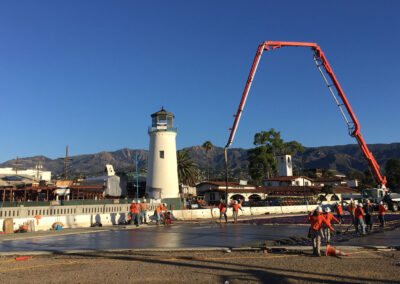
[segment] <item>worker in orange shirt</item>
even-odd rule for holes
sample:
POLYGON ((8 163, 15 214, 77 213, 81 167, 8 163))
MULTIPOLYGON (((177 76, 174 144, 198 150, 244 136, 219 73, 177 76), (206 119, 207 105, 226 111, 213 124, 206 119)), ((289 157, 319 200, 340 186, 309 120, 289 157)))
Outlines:
POLYGON ((142 209, 141 214, 141 222, 147 224, 147 217, 148 205, 146 201, 146 199, 143 199, 142 209))
POLYGON ((365 235, 365 227, 364 216, 365 214, 363 209, 361 208, 363 207, 361 203, 358 203, 357 208, 355 211, 355 231, 357 235, 359 228, 358 229, 359 225, 361 229, 363 235, 365 235))
POLYGON ((221 199, 219 204, 218 207, 220 211, 220 216, 219 220, 221 224, 222 218, 223 215, 225 219, 226 224, 227 222, 227 215, 226 213, 227 207, 224 201, 224 200, 221 199))
MULTIPOLYGON (((331 221, 336 221, 334 222, 339 223, 339 220, 333 216, 334 215, 330 213, 331 211, 332 210, 328 207, 326 207, 324 211, 323 215, 326 221, 329 225, 333 225, 331 223, 331 221)), ((330 242, 330 231, 327 226, 324 225, 323 228, 323 232, 326 243, 329 244, 330 242)))
POLYGON ((233 206, 232 204, 233 212, 234 223, 236 223, 238 218, 238 214, 239 208, 243 213, 243 210, 237 200, 235 200, 233 206))
POLYGON ((313 254, 317 256, 321 256, 320 249, 322 234, 322 226, 324 225, 328 227, 331 231, 335 231, 334 230, 330 224, 326 221, 322 214, 322 208, 318 207, 314 212, 313 214, 309 213, 307 221, 312 225, 310 225, 309 236, 310 236, 312 240, 313 250, 313 254))
POLYGON ((156 209, 155 211, 157 220, 156 224, 159 225, 159 223, 160 223, 163 211, 164 204, 162 202, 156 209))
POLYGON ((133 200, 132 203, 130 207, 131 218, 130 223, 134 222, 138 227, 138 211, 139 213, 137 206, 137 205, 133 200))
POLYGON ((340 203, 338 202, 337 202, 335 207, 336 215, 337 213, 337 218, 340 222, 339 223, 340 225, 343 221, 343 209, 340 203))
POLYGON ((355 205, 353 201, 352 200, 348 206, 347 211, 350 213, 352 221, 352 224, 355 224, 355 209, 356 209, 355 205))
POLYGON ((384 219, 386 209, 382 201, 381 200, 379 207, 379 213, 378 217, 381 224, 380 227, 384 227, 385 223, 385 217, 384 219))

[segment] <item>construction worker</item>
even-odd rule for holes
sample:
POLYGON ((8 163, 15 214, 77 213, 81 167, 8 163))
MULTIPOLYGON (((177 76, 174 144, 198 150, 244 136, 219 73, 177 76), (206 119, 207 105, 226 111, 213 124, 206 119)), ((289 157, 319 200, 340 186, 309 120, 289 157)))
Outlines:
MULTIPOLYGON (((334 215, 330 213, 331 211, 332 210, 328 207, 326 207, 324 211, 323 215, 326 221, 330 226, 331 224, 332 226, 331 221, 336 221, 334 222, 339 223, 339 220, 333 216, 334 215)), ((327 226, 324 225, 323 228, 323 233, 326 243, 329 244, 330 242, 330 231, 327 226)))
POLYGON ((337 219, 340 221, 339 224, 343 223, 343 210, 341 205, 338 201, 335 206, 335 210, 337 215, 337 219))
POLYGON ((309 235, 312 239, 313 253, 316 256, 321 256, 320 249, 322 234, 322 226, 324 225, 332 231, 334 231, 334 230, 331 225, 327 222, 322 214, 322 209, 321 207, 317 207, 313 214, 309 213, 307 221, 311 224, 310 226, 309 235))
POLYGON ((147 224, 147 217, 148 205, 145 198, 144 200, 143 198, 143 202, 142 207, 143 208, 141 216, 142 222, 143 223, 147 224))
POLYGON ((227 215, 226 213, 227 207, 224 201, 224 199, 223 201, 221 198, 220 203, 218 206, 220 212, 220 216, 219 218, 220 224, 222 220, 222 216, 224 216, 226 224, 227 222, 227 215))
POLYGON ((140 201, 140 200, 137 201, 138 215, 137 225, 138 227, 141 222, 142 224, 142 220, 141 216, 142 218, 143 207, 140 201))
POLYGON ((160 223, 163 211, 164 204, 162 203, 156 208, 156 212, 155 210, 157 220, 156 224, 159 225, 160 223))
POLYGON ((357 208, 355 211, 355 225, 354 223, 355 229, 355 233, 358 234, 359 227, 360 225, 361 230, 363 235, 365 235, 365 229, 364 216, 365 214, 363 208, 362 209, 363 205, 360 203, 358 203, 357 208))
POLYGON ((374 222, 372 213, 373 211, 373 206, 368 199, 367 202, 365 206, 365 210, 364 210, 366 215, 365 216, 365 220, 367 231, 370 232, 372 231, 373 225, 374 222))
POLYGON ((352 221, 352 224, 355 224, 355 210, 356 208, 354 203, 352 199, 350 203, 348 206, 347 211, 350 213, 352 221))
POLYGON ((239 208, 243 213, 243 210, 237 200, 235 200, 233 206, 232 204, 233 211, 233 213, 234 223, 238 222, 237 221, 239 208))
POLYGON ((137 205, 133 200, 132 203, 130 207, 131 217, 131 221, 130 219, 131 224, 133 222, 138 225, 138 213, 139 211, 138 210, 137 205))
POLYGON ((379 215, 378 215, 380 223, 380 227, 384 227, 385 223, 385 213, 386 209, 382 201, 381 200, 379 207, 379 215))

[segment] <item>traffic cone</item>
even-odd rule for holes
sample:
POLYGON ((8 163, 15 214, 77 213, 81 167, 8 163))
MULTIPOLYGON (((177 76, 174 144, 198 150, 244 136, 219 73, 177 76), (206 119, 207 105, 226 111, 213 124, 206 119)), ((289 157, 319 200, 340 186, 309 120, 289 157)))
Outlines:
POLYGON ((342 252, 339 250, 337 250, 329 245, 327 245, 326 250, 326 256, 350 256, 346 253, 342 252))

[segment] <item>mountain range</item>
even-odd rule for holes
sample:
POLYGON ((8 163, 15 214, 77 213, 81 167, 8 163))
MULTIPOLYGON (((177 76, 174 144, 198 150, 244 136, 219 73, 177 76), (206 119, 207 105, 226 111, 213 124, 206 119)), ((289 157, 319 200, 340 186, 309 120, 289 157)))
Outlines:
MULTIPOLYGON (((364 159, 361 150, 357 144, 349 144, 349 145, 310 147, 306 148, 303 153, 297 154, 293 157, 294 165, 301 168, 327 168, 337 170, 344 173, 355 170, 359 171, 363 171, 367 168, 367 164, 364 159)), ((70 174, 86 176, 102 172, 106 164, 113 164, 115 171, 133 171, 135 168, 135 157, 137 152, 138 158, 138 167, 144 169, 147 167, 148 150, 135 150, 127 148, 111 152, 104 151, 99 153, 72 156, 68 166, 70 174)), ((189 152, 192 159, 202 170, 207 169, 207 164, 209 161, 210 169, 221 170, 225 168, 224 157, 224 149, 220 147, 216 147, 209 151, 207 155, 204 149, 200 146, 193 146, 182 149, 189 152)), ((51 170, 53 175, 61 175, 64 170, 64 158, 52 159, 43 156, 37 156, 33 157, 19 158, 18 163, 23 164, 18 168, 35 168, 36 164, 40 160, 44 170, 51 170)), ((380 166, 383 168, 388 159, 393 158, 400 159, 400 143, 392 143, 390 144, 370 144, 368 146, 380 166)), ((242 171, 247 171, 247 149, 239 148, 233 148, 228 150, 229 169, 233 170, 242 171)), ((16 160, 14 159, 0 164, 0 167, 14 167, 16 160)))

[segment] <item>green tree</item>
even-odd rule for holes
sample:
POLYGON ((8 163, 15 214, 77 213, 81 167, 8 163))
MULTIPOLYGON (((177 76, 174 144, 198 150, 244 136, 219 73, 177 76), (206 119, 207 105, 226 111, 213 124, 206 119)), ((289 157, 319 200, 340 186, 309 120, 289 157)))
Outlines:
POLYGON ((207 179, 209 182, 210 178, 210 174, 209 163, 208 152, 212 150, 214 147, 214 145, 209 141, 207 141, 203 143, 202 148, 206 151, 207 167, 207 171, 208 175, 207 178, 209 179, 207 179))
POLYGON ((353 171, 349 171, 346 175, 347 178, 350 179, 356 179, 360 181, 364 179, 365 178, 365 174, 364 176, 363 172, 356 170, 351 170, 353 171))
POLYGON ((197 164, 192 161, 189 155, 189 152, 184 150, 179 150, 181 151, 177 151, 177 159, 178 177, 179 183, 193 186, 197 183, 199 173, 197 168, 197 164))
POLYGON ((360 187, 363 188, 373 187, 377 187, 377 184, 371 173, 370 169, 368 168, 364 170, 363 175, 364 173, 364 177, 361 181, 361 183, 360 187))
POLYGON ((275 157, 278 155, 283 155, 287 154, 292 155, 299 151, 303 153, 304 147, 300 143, 296 141, 284 142, 280 136, 280 132, 276 132, 272 127, 269 131, 263 131, 255 134, 253 143, 256 147, 248 150, 249 174, 255 183, 262 184, 264 177, 270 177, 276 174, 277 170, 277 163, 275 157))
POLYGON ((329 194, 333 194, 335 193, 334 188, 334 186, 330 184, 327 184, 323 186, 321 190, 322 193, 325 193, 325 196, 329 194))
POLYGON ((393 189, 399 188, 400 186, 400 160, 396 159, 389 159, 386 164, 385 166, 385 170, 387 178, 388 183, 387 184, 388 188, 393 189))

